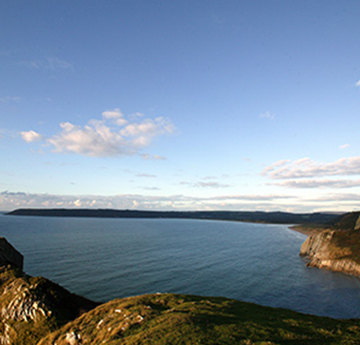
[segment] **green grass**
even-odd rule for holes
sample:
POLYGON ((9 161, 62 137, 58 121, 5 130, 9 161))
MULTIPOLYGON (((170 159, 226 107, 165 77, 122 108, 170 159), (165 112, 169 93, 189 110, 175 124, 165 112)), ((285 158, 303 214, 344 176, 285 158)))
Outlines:
POLYGON ((82 344, 103 344, 115 345, 156 344, 160 345, 171 344, 279 344, 297 345, 304 344, 359 344, 360 334, 360 320, 336 320, 328 318, 306 315, 283 309, 270 308, 223 298, 204 297, 168 294, 147 295, 111 301, 83 315, 74 321, 69 323, 57 331, 44 338, 39 344, 44 345, 50 344, 67 345, 66 334, 72 332, 81 335, 82 344))

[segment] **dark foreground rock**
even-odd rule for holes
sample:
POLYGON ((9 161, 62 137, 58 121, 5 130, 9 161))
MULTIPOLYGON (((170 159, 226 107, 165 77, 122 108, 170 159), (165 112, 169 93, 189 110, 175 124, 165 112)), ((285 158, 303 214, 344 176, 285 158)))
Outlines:
POLYGON ((23 255, 14 248, 5 238, 1 237, 0 238, 0 267, 10 265, 17 268, 21 270, 23 270, 23 264, 24 260, 23 255))

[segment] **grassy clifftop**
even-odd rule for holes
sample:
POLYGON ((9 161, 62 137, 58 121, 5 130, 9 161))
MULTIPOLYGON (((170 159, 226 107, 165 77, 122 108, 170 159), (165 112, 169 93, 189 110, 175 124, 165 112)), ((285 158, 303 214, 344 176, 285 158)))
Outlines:
POLYGON ((333 220, 333 228, 338 230, 349 231, 356 231, 360 229, 360 212, 350 212, 333 220))
POLYGON ((69 323, 40 341, 38 345, 68 345, 71 340, 73 345, 80 344, 103 344, 116 345, 155 344, 159 345, 172 344, 242 344, 246 345, 255 344, 291 344, 295 345, 306 344, 357 344, 360 336, 360 322, 356 320, 345 320, 341 321, 328 318, 306 315, 283 309, 270 308, 223 298, 200 297, 196 296, 167 294, 153 294, 110 301, 83 315, 74 321, 69 323))

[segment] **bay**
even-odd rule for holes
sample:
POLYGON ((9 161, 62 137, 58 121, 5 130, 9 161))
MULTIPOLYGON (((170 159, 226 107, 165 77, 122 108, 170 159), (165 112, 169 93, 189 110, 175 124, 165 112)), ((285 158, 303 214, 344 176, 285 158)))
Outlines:
POLYGON ((34 276, 43 276, 65 287, 73 292, 94 300, 104 302, 112 299, 147 293, 165 292, 227 297, 269 306, 287 308, 305 313, 338 318, 360 318, 360 283, 357 278, 324 270, 306 268, 306 261, 298 255, 306 236, 288 229, 288 225, 269 225, 235 222, 167 219, 120 219, 32 217, 0 215, 0 236, 6 237, 25 257, 25 272, 34 276))

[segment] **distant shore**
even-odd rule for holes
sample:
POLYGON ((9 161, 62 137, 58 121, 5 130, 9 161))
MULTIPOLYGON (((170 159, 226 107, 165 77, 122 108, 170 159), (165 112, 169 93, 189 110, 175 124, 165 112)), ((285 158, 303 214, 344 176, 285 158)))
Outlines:
MULTIPOLYGON (((24 216, 66 217, 85 217, 108 218, 150 218, 154 219, 158 218, 177 219, 219 220, 236 221, 269 224, 306 224, 306 227, 311 227, 311 224, 323 224, 328 223, 336 219, 338 215, 326 213, 310 213, 298 214, 283 212, 240 211, 159 211, 137 210, 96 209, 17 209, 5 215, 24 216)), ((296 228, 295 231, 304 231, 296 228)))

